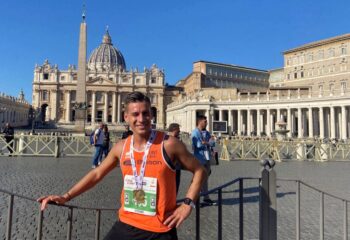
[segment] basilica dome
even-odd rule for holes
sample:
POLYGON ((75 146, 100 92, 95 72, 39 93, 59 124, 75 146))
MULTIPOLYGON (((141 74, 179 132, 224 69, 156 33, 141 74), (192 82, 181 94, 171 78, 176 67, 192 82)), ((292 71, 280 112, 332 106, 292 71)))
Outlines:
POLYGON ((89 70, 110 70, 112 71, 116 69, 125 70, 126 68, 125 62, 124 58, 122 54, 118 49, 113 46, 111 38, 107 29, 105 34, 104 34, 102 42, 100 46, 93 50, 92 54, 90 56, 88 62, 88 66, 89 70))

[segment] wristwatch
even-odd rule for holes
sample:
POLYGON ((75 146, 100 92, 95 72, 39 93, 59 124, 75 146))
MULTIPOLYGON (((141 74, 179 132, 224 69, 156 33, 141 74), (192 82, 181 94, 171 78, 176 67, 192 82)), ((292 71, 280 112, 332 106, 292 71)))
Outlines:
POLYGON ((196 208, 196 206, 193 201, 193 200, 189 198, 185 198, 183 201, 183 203, 190 206, 194 209, 196 208))

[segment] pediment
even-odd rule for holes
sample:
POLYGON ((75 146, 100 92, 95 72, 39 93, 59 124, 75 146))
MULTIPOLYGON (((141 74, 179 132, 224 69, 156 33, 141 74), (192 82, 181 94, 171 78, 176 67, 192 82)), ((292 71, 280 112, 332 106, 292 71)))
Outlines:
POLYGON ((115 84, 114 82, 108 79, 101 77, 95 77, 97 78, 90 79, 86 82, 87 84, 92 85, 100 86, 101 85, 107 85, 114 86, 115 84))

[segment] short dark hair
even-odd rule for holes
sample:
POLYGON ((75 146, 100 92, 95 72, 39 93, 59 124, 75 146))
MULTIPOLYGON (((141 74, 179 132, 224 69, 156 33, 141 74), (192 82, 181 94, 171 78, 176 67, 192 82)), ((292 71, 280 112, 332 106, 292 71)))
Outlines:
POLYGON ((142 102, 145 102, 151 105, 150 99, 143 93, 136 91, 128 94, 125 100, 125 105, 126 109, 127 107, 130 103, 142 102))
POLYGON ((208 119, 207 118, 207 117, 203 115, 199 115, 198 117, 197 115, 196 124, 197 126, 199 122, 199 121, 204 120, 208 119))
POLYGON ((171 123, 168 128, 168 132, 172 132, 175 131, 175 130, 180 128, 180 125, 177 123, 171 123))

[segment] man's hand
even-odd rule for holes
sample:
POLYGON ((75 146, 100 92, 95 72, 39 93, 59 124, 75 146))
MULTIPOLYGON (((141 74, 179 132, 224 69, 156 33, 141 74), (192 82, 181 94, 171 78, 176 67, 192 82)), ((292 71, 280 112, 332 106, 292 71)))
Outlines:
POLYGON ((170 228, 174 228, 174 227, 178 228, 187 217, 191 214, 192 208, 191 206, 185 204, 181 204, 164 222, 164 225, 168 226, 170 228))
POLYGON ((36 200, 41 203, 41 211, 45 210, 48 204, 51 202, 55 203, 59 205, 62 205, 68 201, 68 199, 62 196, 54 195, 51 195, 47 196, 43 196, 36 200))

